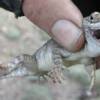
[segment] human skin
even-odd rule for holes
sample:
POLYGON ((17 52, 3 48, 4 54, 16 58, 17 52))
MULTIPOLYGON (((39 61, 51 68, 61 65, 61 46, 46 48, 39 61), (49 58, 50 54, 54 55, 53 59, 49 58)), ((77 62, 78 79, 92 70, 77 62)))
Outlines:
POLYGON ((71 0, 39 0, 23 0, 23 4, 22 8, 25 16, 34 23, 49 34, 53 39, 66 49, 73 52, 80 50, 83 47, 84 43, 84 36, 81 28, 82 24, 82 19, 83 19, 82 15, 77 7, 73 4, 71 0))

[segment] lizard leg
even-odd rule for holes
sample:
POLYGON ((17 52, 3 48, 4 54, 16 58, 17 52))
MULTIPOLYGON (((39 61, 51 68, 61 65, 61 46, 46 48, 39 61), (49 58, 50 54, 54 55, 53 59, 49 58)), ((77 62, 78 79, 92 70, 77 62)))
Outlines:
POLYGON ((89 90, 87 90, 91 92, 93 90, 95 83, 96 76, 95 75, 96 65, 94 59, 86 58, 88 59, 84 58, 86 59, 82 59, 81 62, 81 63, 85 64, 85 68, 88 74, 89 80, 90 78, 90 83, 89 90))
POLYGON ((64 76, 62 72, 62 69, 63 65, 61 56, 59 52, 59 49, 55 48, 53 51, 53 59, 54 65, 50 72, 49 71, 48 76, 50 76, 50 77, 53 81, 54 82, 56 83, 60 83, 64 82, 64 76))
POLYGON ((91 95, 94 88, 96 76, 95 70, 96 72, 96 68, 95 64, 90 64, 92 65, 88 65, 88 67, 86 69, 88 73, 90 79, 90 83, 89 88, 87 92, 87 95, 90 96, 91 95))
POLYGON ((96 66, 94 64, 93 67, 91 75, 91 80, 90 84, 89 91, 92 91, 94 87, 95 83, 96 75, 95 70, 96 72, 96 66))

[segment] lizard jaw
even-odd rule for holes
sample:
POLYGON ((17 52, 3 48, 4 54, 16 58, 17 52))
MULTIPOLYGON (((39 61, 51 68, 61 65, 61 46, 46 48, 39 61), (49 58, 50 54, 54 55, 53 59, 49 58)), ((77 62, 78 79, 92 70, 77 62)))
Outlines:
POLYGON ((99 41, 100 44, 100 20, 99 22, 91 23, 89 24, 88 22, 88 24, 85 28, 89 29, 90 33, 95 40, 98 41, 99 41))
POLYGON ((100 40, 100 29, 96 30, 93 30, 92 33, 93 37, 97 40, 100 40))

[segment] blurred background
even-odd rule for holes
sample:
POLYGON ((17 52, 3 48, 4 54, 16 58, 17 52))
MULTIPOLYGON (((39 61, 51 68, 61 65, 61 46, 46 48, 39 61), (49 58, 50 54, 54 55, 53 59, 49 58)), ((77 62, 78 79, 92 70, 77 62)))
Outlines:
MULTIPOLYGON (((0 79, 0 100, 100 100, 100 99, 99 95, 87 97, 85 96, 85 92, 88 88, 89 86, 90 80, 86 71, 85 70, 83 65, 78 65, 80 64, 68 68, 68 71, 64 71, 67 81, 66 84, 53 84, 49 82, 43 81, 38 81, 40 80, 35 81, 31 78, 23 77, 10 78, 4 79, 0 79)), ((16 56, 24 53, 28 54, 32 54, 47 41, 47 40, 51 38, 43 31, 37 27, 32 23, 25 17, 21 17, 17 19, 15 18, 14 14, 5 10, 1 8, 0 9, 0 64, 5 63, 7 63, 16 56)), ((100 73, 99 69, 96 73, 96 78, 95 91, 93 92, 97 92, 100 93, 100 73)))

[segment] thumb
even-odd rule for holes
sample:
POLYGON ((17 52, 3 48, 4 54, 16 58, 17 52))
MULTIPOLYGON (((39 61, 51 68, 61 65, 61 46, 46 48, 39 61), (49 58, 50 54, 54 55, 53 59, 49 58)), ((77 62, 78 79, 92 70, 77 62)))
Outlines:
POLYGON ((28 0, 24 0, 23 5, 23 11, 26 17, 27 17, 33 22, 48 33, 51 37, 62 46, 68 50, 72 51, 76 51, 80 49, 83 45, 84 41, 84 37, 81 30, 77 28, 80 27, 81 27, 82 21, 82 16, 80 12, 76 6, 71 2, 73 1, 67 0, 59 0, 59 3, 58 0, 28 0))

